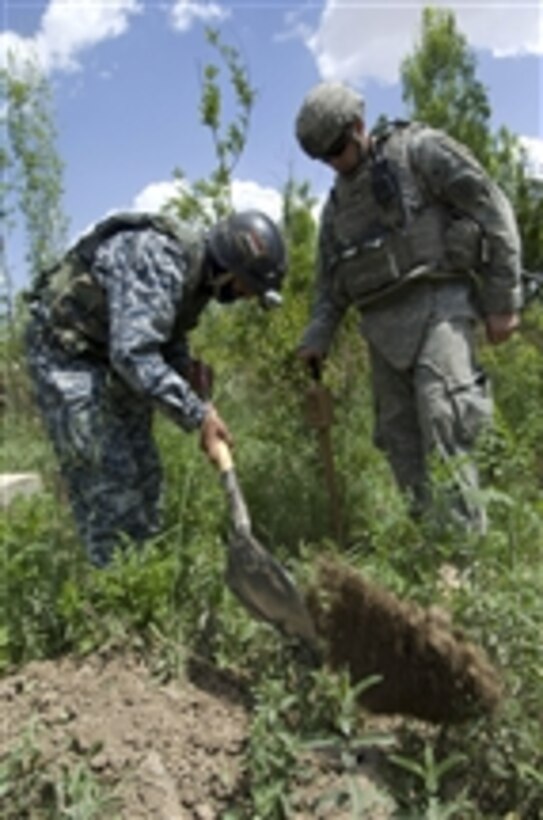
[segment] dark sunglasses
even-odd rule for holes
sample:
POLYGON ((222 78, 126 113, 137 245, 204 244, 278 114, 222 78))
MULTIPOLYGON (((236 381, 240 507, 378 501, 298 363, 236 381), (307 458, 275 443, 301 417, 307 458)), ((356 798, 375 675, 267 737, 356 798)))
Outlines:
POLYGON ((321 155, 321 159, 326 161, 327 160, 335 159, 342 155, 351 139, 351 130, 345 132, 333 142, 331 146, 321 155))

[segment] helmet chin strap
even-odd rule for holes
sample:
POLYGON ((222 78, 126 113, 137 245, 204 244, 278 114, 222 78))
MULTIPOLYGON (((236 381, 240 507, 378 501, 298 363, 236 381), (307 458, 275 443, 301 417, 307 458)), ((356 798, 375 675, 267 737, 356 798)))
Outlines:
POLYGON ((226 272, 213 279, 210 284, 211 284, 212 295, 219 303, 226 304, 235 301, 239 298, 239 294, 233 289, 234 275, 228 272, 226 272))
POLYGON ((359 159, 360 163, 366 162, 371 153, 371 139, 362 128, 353 127, 351 135, 353 141, 357 144, 359 152, 359 159))
POLYGON ((210 283, 213 289, 219 290, 225 286, 233 281, 235 275, 229 271, 222 271, 213 276, 210 283))
POLYGON ((207 251, 207 285, 210 289, 213 297, 218 301, 222 301, 225 290, 232 282, 234 278, 234 274, 227 270, 225 270, 218 265, 208 246, 207 251))

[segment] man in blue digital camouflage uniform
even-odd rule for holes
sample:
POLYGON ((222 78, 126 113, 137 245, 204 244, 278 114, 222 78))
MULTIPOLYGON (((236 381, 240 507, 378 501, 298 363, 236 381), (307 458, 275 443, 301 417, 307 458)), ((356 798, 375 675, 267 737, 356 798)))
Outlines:
POLYGON ((78 529, 91 561, 100 568, 109 562, 116 546, 128 539, 138 544, 158 532, 160 521, 161 465, 151 431, 152 411, 158 407, 185 431, 199 429, 202 449, 211 458, 218 438, 232 442, 228 428, 209 399, 210 369, 190 356, 188 334, 211 299, 224 303, 255 296, 265 308, 281 302, 280 288, 286 267, 285 246, 277 226, 264 214, 250 210, 230 215, 205 233, 197 233, 177 221, 161 215, 125 213, 108 217, 83 236, 53 268, 44 272, 29 295, 30 317, 27 329, 27 352, 30 372, 45 425, 55 447, 78 529))
POLYGON ((340 83, 324 82, 309 91, 297 115, 296 134, 301 147, 310 157, 326 162, 337 174, 321 218, 316 300, 298 352, 304 361, 318 363, 327 356, 334 334, 346 310, 353 305, 361 314, 361 331, 369 347, 376 414, 375 441, 385 452, 399 486, 410 496, 414 512, 430 512, 439 525, 460 525, 466 532, 483 533, 487 523, 472 452, 479 434, 491 420, 492 402, 487 379, 475 359, 474 338, 477 322, 483 321, 490 344, 504 343, 518 327, 521 302, 521 248, 516 224, 509 202, 468 150, 442 132, 418 123, 393 122, 371 134, 365 130, 363 98, 354 90, 340 83), (428 477, 429 460, 435 453, 449 474, 444 513, 440 511, 428 477))

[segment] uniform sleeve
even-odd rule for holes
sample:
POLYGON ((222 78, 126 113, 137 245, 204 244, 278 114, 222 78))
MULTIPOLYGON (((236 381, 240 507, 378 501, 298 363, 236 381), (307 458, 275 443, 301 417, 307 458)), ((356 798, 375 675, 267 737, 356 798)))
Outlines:
POLYGON ((504 194, 467 149, 443 133, 433 129, 428 128, 422 130, 415 139, 411 153, 414 171, 420 176, 431 195, 474 220, 480 227, 484 241, 485 261, 484 269, 481 273, 480 294, 484 314, 495 314, 517 312, 522 305, 521 270, 521 243, 515 217, 510 203, 504 194))
POLYGON ((328 239, 327 232, 327 211, 326 206, 322 218, 318 247, 317 270, 315 285, 315 293, 309 322, 302 336, 299 348, 310 348, 326 355, 331 345, 337 329, 349 305, 348 300, 340 295, 338 288, 333 287, 333 273, 326 264, 327 255, 325 250, 328 239))
POLYGON ((182 338, 177 349, 172 338, 183 297, 186 262, 178 245, 171 239, 153 230, 118 233, 98 249, 93 269, 107 291, 109 318, 109 353, 111 365, 136 393, 149 398, 178 425, 187 430, 191 430, 201 425, 207 408, 174 366, 176 355, 183 359, 184 343, 182 338))
POLYGON ((191 355, 188 340, 184 335, 178 339, 176 338, 163 346, 162 351, 164 358, 168 365, 174 369, 178 373, 182 375, 186 372, 191 362, 191 355))

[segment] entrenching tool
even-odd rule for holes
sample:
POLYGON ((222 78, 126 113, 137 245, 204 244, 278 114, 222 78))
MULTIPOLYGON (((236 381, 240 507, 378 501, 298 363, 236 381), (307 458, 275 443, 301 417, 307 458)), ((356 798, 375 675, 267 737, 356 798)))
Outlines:
POLYGON ((329 502, 330 519, 334 535, 340 545, 343 540, 343 524, 340 499, 335 469, 331 435, 331 429, 333 422, 333 403, 331 391, 323 384, 321 378, 322 374, 320 363, 311 359, 309 366, 312 378, 312 382, 305 395, 305 418, 308 425, 316 431, 323 465, 325 481, 329 502))
POLYGON ((317 652, 317 637, 310 614, 296 586, 286 571, 258 541, 252 534, 249 513, 237 477, 231 451, 225 441, 219 441, 213 450, 212 459, 218 468, 227 498, 231 519, 232 531, 228 539, 226 579, 230 588, 253 617, 269 622, 285 634, 302 640, 313 652, 317 652))

